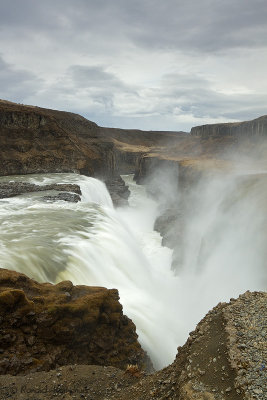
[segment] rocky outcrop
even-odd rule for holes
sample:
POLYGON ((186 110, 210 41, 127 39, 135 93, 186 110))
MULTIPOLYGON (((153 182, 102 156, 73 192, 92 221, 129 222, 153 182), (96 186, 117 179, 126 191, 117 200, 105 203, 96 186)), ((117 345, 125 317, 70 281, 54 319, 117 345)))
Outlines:
POLYGON ((137 364, 142 368, 151 367, 147 357, 137 340, 137 336, 133 322, 123 314, 117 290, 97 287, 75 286, 68 280, 55 285, 47 283, 40 284, 21 274, 11 271, 0 269, 0 374, 23 374, 33 371, 47 371, 62 365, 81 364, 109 365, 124 369, 129 364, 137 364))
POLYGON ((262 137, 267 136, 267 115, 266 115, 250 121, 232 123, 228 123, 212 124, 193 127, 191 130, 191 135, 195 136, 199 136, 203 138, 219 137, 224 136, 233 136, 238 139, 238 138, 251 137, 255 140, 255 137, 262 137))
POLYGON ((49 202, 60 201, 65 201, 75 203, 76 203, 82 200, 81 199, 80 196, 74 193, 60 192, 59 194, 55 195, 47 195, 42 197, 42 200, 49 202))
POLYGON ((50 190, 62 192, 55 196, 49 196, 62 200, 71 201, 71 199, 76 202, 81 200, 79 195, 81 195, 81 191, 79 186, 75 184, 61 184, 39 185, 33 184, 25 182, 16 181, 6 182, 0 183, 0 199, 17 196, 22 194, 29 193, 45 191, 49 191, 50 190), (71 194, 75 194, 75 196, 71 196, 71 194), (64 193, 69 192, 71 193, 64 193))
POLYGON ((105 183, 112 199, 114 206, 119 206, 119 207, 128 205, 128 198, 130 194, 128 187, 120 176, 117 176, 119 177, 110 180, 106 180, 105 183))

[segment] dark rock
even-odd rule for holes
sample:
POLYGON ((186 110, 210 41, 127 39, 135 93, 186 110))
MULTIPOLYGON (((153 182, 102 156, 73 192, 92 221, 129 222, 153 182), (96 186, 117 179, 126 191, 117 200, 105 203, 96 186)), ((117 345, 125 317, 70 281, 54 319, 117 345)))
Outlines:
MULTIPOLYGON (((10 182, 0 183, 0 198, 5 198, 12 197, 23 194, 28 193, 44 191, 52 190, 66 192, 71 192, 76 194, 78 197, 73 197, 73 199, 79 197, 78 195, 81 195, 81 191, 79 186, 75 184, 61 184, 39 185, 33 184, 25 182, 21 182, 10 182)), ((60 199, 64 200, 64 196, 71 193, 64 193, 58 195, 63 197, 60 199)), ((65 201, 71 201, 70 199, 65 201)))
POLYGON ((64 201, 77 203, 77 202, 81 201, 81 200, 80 196, 74 193, 68 193, 62 192, 57 195, 53 196, 44 196, 42 199, 46 201, 56 201, 60 200, 64 201))
POLYGON ((117 177, 119 178, 106 180, 105 183, 112 199, 114 206, 124 206, 128 205, 128 198, 130 194, 128 187, 122 179, 121 177, 117 177))

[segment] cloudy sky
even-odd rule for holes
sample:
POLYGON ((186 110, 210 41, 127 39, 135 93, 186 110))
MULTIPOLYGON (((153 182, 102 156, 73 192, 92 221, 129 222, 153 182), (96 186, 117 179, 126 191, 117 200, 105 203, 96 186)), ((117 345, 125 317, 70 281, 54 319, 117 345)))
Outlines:
POLYGON ((77 112, 103 126, 129 128, 177 130, 189 130, 192 126, 208 123, 251 119, 267 113, 267 0, 44 0, 0 0, 0 98, 22 103, 77 112))

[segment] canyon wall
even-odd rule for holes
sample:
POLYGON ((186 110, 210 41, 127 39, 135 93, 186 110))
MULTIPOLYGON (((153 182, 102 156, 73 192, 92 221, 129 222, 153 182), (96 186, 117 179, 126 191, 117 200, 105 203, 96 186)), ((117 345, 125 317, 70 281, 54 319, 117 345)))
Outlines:
POLYGON ((267 135, 267 117, 266 115, 250 121, 232 123, 228 123, 212 124, 193 127, 191 130, 191 135, 196 136, 200 136, 203 138, 207 137, 228 136, 233 136, 237 138, 242 137, 261 137, 267 135))
POLYGON ((174 141, 178 133, 170 132, 149 132, 134 130, 126 130, 110 128, 103 128, 77 114, 12 103, 1 100, 0 105, 0 146, 1 150, 0 161, 0 175, 58 172, 76 172, 101 178, 105 180, 122 173, 134 172, 136 160, 141 153, 146 152, 155 146, 162 146, 165 141, 174 141))
POLYGON ((69 113, 26 106, 5 102, 0 102, 0 145, 1 149, 0 168, 0 174, 3 175, 56 172, 77 172, 84 173, 88 175, 102 175, 106 176, 113 173, 114 167, 111 152, 113 145, 110 140, 101 139, 97 125, 78 115, 69 113), (105 163, 102 162, 105 156, 105 163))

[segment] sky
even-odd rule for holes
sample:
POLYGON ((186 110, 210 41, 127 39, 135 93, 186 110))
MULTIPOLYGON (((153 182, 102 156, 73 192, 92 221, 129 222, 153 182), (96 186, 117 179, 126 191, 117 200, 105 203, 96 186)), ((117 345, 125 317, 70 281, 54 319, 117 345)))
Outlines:
POLYGON ((45 0, 0 0, 0 98, 16 102, 78 113, 102 126, 156 130, 190 131, 191 127, 209 123, 228 122, 253 119, 267 113, 267 0, 45 0))

